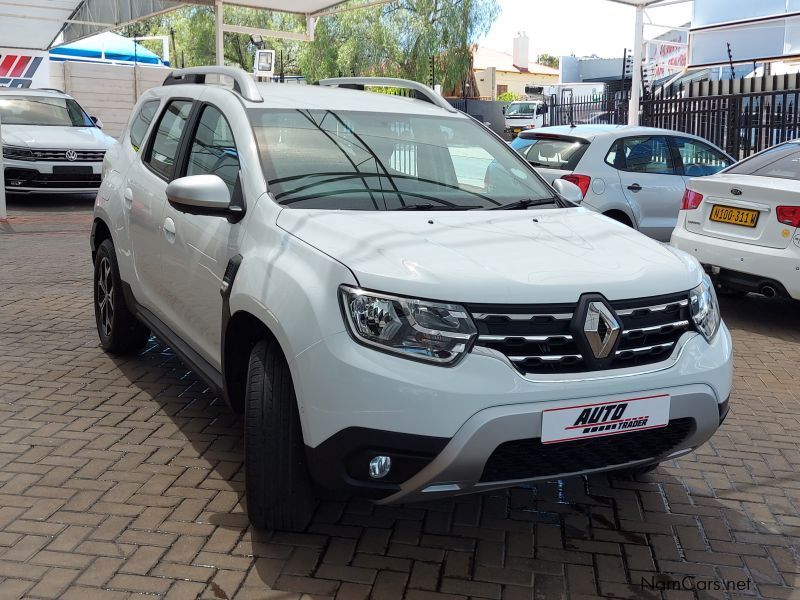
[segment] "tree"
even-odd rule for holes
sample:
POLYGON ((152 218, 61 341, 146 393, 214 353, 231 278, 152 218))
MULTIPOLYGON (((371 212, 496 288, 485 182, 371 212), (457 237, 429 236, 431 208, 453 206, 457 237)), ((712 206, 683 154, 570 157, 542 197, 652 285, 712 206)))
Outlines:
MULTIPOLYGON (((314 42, 298 42, 267 38, 264 45, 276 51, 276 68, 280 70, 280 52, 284 53, 284 69, 287 74, 301 73, 311 83, 326 77, 355 74, 403 77, 427 83, 430 57, 434 57, 436 77, 444 91, 459 94, 471 77, 471 47, 488 30, 499 13, 498 0, 396 0, 389 4, 347 11, 321 18, 317 23, 314 42)), ((215 60, 213 10, 195 4, 122 29, 125 35, 165 35, 174 30, 173 64, 189 66, 213 64, 215 60)), ((305 32, 305 20, 300 16, 232 6, 225 6, 225 23, 277 30, 305 32)), ((251 71, 255 49, 247 35, 225 33, 224 50, 226 62, 251 71)))
POLYGON ((543 53, 538 56, 537 61, 538 63, 555 69, 559 68, 560 61, 559 57, 552 55, 548 53, 543 53))

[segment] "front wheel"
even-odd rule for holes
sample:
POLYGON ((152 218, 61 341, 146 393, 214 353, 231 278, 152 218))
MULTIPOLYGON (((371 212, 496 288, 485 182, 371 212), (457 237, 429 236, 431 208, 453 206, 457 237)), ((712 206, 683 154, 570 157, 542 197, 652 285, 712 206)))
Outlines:
POLYGON ((96 325, 102 348, 109 353, 121 355, 138 351, 146 344, 150 336, 150 331, 131 312, 126 304, 113 243, 109 238, 100 244, 95 257, 94 280, 94 306, 96 325))
POLYGON ((299 531, 308 526, 316 504, 311 481, 306 464, 305 450, 294 387, 288 365, 277 343, 265 340, 256 344, 250 353, 245 396, 245 482, 249 520, 255 528, 299 531))

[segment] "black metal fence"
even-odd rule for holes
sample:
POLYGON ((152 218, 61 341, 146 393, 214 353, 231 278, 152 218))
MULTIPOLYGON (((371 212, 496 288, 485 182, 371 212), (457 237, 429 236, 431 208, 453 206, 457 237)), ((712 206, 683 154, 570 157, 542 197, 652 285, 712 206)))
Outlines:
POLYGON ((735 158, 741 159, 774 145, 800 136, 800 124, 798 120, 798 102, 800 98, 800 89, 693 97, 657 98, 643 100, 641 124, 650 126, 666 128, 694 134, 704 138, 723 148, 735 158))
MULTIPOLYGON (((640 105, 640 125, 676 130, 700 136, 723 148, 735 158, 741 159, 778 143, 800 137, 800 76, 769 76, 764 78, 731 81, 697 82, 687 86, 659 88, 645 94, 640 105)), ((618 92, 600 97, 588 98, 573 98, 559 102, 554 96, 548 103, 545 125, 594 124, 625 124, 628 120, 628 93, 618 92)))

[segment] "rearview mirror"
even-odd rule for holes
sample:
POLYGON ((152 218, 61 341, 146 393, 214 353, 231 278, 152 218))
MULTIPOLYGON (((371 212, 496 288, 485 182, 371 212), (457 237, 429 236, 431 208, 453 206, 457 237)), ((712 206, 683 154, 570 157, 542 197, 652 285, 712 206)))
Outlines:
POLYGON ((174 180, 166 187, 166 195, 169 202, 176 210, 197 215, 220 216, 228 217, 233 212, 241 211, 240 207, 231 206, 231 196, 227 185, 218 175, 206 174, 182 177, 174 180))
POLYGON ((103 128, 103 124, 101 120, 98 117, 94 116, 90 116, 90 118, 97 128, 101 129, 103 128))
POLYGON ((576 204, 580 204, 583 200, 583 194, 580 188, 572 182, 562 179, 556 179, 553 183, 554 189, 564 198, 576 204))

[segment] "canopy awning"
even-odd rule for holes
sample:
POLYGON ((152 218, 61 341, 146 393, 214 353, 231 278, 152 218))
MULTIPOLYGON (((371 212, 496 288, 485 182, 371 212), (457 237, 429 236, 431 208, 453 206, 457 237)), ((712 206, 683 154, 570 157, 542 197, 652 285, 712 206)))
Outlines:
MULTIPOLYGON (((55 44, 59 34, 63 32, 63 43, 69 43, 99 33, 113 29, 190 4, 216 6, 215 0, 0 0, 0 46, 45 51, 55 44)), ((224 0, 224 4, 254 8, 301 15, 313 19, 340 9, 359 8, 359 4, 349 4, 344 8, 342 0, 224 0)), ((390 0, 364 1, 364 6, 388 2, 390 0)))
POLYGON ((112 32, 105 32, 73 42, 50 49, 50 60, 100 60, 127 63, 133 63, 153 65, 162 65, 163 63, 160 57, 135 41, 112 32))

